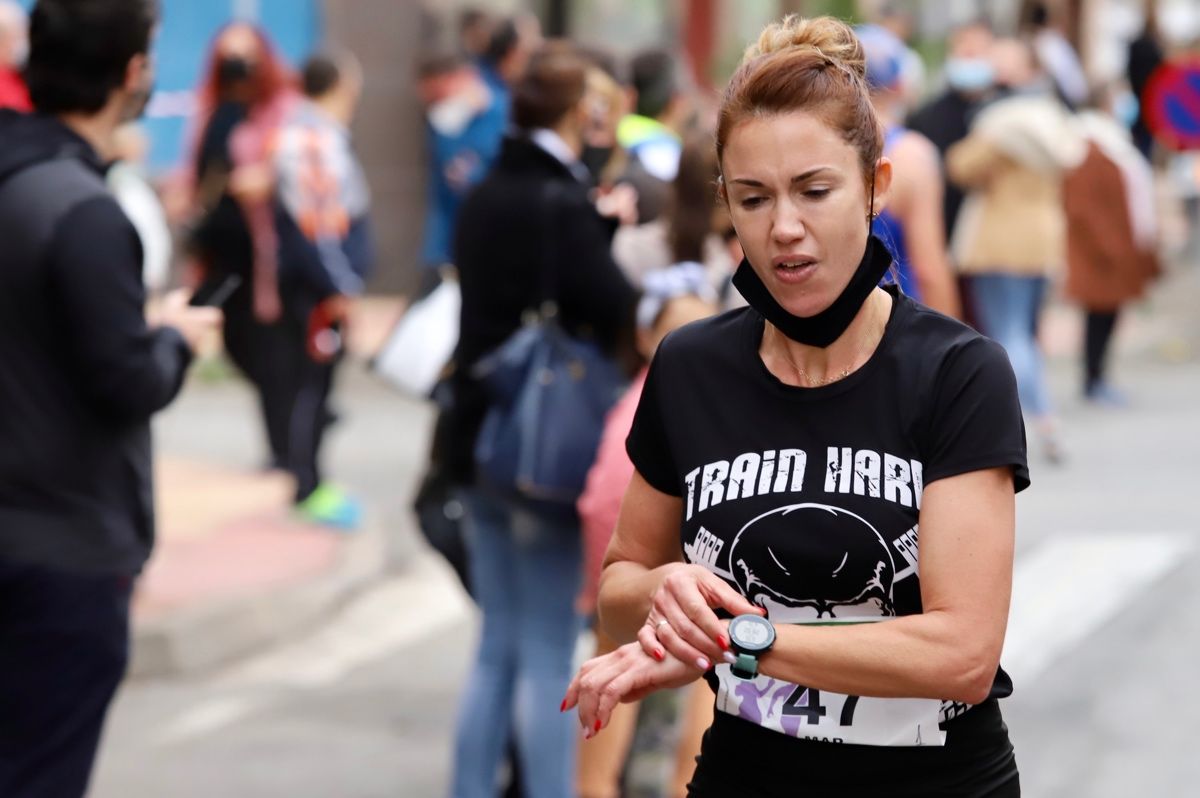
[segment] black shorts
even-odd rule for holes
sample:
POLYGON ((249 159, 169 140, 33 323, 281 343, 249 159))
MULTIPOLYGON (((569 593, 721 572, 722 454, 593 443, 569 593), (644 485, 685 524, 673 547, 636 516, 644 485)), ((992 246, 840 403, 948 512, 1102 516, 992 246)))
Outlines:
POLYGON ((948 733, 945 747, 884 747, 829 743, 795 739, 718 711, 712 727, 705 735, 697 767, 688 791, 689 798, 796 798, 841 798, 859 796, 898 798, 1019 798, 1019 777, 1013 749, 996 700, 991 699, 941 727, 948 733))

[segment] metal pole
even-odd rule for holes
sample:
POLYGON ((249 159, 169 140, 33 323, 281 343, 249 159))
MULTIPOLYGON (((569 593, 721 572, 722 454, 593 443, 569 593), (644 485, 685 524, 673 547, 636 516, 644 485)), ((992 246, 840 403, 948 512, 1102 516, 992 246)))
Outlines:
POLYGON ((710 70, 714 50, 717 4, 717 0, 687 0, 683 22, 684 32, 684 44, 696 85, 705 89, 712 89, 710 70))
POLYGON ((546 35, 553 37, 567 37, 570 33, 570 5, 569 0, 548 0, 546 7, 547 14, 546 23, 546 35))

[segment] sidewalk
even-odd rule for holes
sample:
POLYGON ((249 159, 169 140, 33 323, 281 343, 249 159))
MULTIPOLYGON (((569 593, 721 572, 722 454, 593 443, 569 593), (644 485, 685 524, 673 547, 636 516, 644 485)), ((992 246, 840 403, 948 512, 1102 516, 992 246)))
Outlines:
POLYGON ((166 676, 201 671, 233 660, 303 630, 382 570, 382 557, 371 556, 379 546, 370 527, 349 535, 307 525, 289 517, 290 482, 281 475, 245 474, 220 466, 161 457, 156 467, 158 530, 155 552, 136 589, 132 611, 134 631, 133 659, 130 670, 132 676, 166 676))
MULTIPOLYGON (((155 550, 138 583, 133 602, 133 652, 130 672, 133 677, 156 677, 203 672, 265 648, 314 627, 360 589, 379 577, 387 566, 387 548, 381 519, 368 512, 363 528, 349 533, 305 523, 291 515, 291 481, 285 474, 249 471, 220 462, 179 456, 159 450, 155 463, 157 530, 155 550)), ((378 346, 403 307, 396 298, 365 299, 348 342, 353 358, 365 360, 378 346)))

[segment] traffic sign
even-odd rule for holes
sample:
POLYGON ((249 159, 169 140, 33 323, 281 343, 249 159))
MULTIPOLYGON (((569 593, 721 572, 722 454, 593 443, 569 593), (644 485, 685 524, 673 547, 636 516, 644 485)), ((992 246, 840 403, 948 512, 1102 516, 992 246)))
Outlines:
POLYGON ((1152 74, 1141 99, 1147 126, 1159 142, 1173 150, 1200 150, 1200 57, 1192 57, 1165 62, 1152 74))

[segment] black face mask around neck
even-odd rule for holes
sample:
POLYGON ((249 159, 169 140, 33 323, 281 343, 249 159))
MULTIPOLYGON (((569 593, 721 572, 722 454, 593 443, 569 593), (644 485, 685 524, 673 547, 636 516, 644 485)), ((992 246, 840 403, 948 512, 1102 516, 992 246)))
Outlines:
POLYGON ((767 287, 755 272, 747 259, 743 260, 733 278, 733 284, 751 306, 788 338, 798 343, 821 348, 827 348, 844 333, 874 289, 878 285, 892 263, 892 256, 884 244, 875 235, 870 235, 864 255, 848 285, 828 308, 811 317, 800 317, 791 314, 776 301, 767 287))

